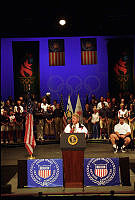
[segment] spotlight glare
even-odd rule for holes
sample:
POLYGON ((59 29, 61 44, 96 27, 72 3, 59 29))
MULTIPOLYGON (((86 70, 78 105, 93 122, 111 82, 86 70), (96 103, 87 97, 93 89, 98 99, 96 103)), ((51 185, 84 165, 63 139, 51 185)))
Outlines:
POLYGON ((66 20, 62 19, 60 21, 59 19, 59 23, 62 27, 63 26, 66 24, 66 20))

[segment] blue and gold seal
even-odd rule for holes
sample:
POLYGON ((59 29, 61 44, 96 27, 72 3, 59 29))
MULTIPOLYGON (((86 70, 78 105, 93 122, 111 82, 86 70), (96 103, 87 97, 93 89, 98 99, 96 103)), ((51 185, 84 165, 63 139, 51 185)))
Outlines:
POLYGON ((78 137, 75 135, 70 135, 68 138, 68 143, 71 145, 76 145, 78 141, 78 137))

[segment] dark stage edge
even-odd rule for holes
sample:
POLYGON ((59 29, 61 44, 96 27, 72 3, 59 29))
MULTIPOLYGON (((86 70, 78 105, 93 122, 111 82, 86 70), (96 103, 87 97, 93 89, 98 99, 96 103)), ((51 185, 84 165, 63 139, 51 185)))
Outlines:
MULTIPOLYGON (((81 188, 65 188, 61 187, 55 188, 24 188, 18 189, 17 186, 17 176, 18 178, 17 169, 17 164, 18 160, 27 160, 28 156, 27 150, 25 148, 24 144, 8 146, 1 146, 1 170, 3 170, 3 175, 4 177, 4 172, 7 176, 6 171, 8 170, 9 175, 7 179, 6 178, 5 180, 3 176, 3 183, 9 185, 7 184, 11 184, 11 194, 9 195, 35 195, 35 193, 38 197, 39 192, 40 192, 46 196, 56 195, 60 196, 67 195, 72 196, 71 192, 72 193, 77 196, 86 196, 99 195, 99 194, 104 196, 110 195, 111 191, 113 191, 115 195, 125 196, 123 195, 130 196, 135 195, 135 170, 134 172, 135 164, 135 151, 131 151, 130 148, 127 153, 122 153, 120 152, 116 154, 114 154, 112 150, 112 146, 109 142, 107 143, 101 143, 99 142, 95 143, 95 142, 91 140, 91 142, 87 140, 87 147, 84 153, 84 157, 86 158, 113 157, 123 158, 124 157, 129 157, 130 173, 131 186, 107 186, 95 187, 93 186, 81 188), (7 169, 10 168, 10 170, 7 169)), ((60 146, 56 140, 54 144, 46 143, 42 145, 37 145, 35 149, 33 155, 37 158, 35 159, 48 158, 52 159, 55 158, 62 158, 62 154, 60 148, 60 146)))
MULTIPOLYGON (((110 144, 110 143, 109 139, 104 140, 106 139, 87 139, 87 143, 99 143, 110 144)), ((52 140, 44 140, 43 142, 37 141, 36 142, 37 145, 52 144, 60 144, 60 141, 52 140)), ((25 146, 24 142, 20 142, 22 143, 18 143, 8 144, 10 143, 6 144, 1 144, 1 147, 8 147, 21 146, 25 146)))

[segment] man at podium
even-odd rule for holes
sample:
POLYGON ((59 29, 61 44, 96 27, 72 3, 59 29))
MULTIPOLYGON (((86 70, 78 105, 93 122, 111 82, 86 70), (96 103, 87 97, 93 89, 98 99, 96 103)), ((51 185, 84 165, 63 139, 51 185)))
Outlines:
POLYGON ((64 134, 61 135, 60 144, 60 146, 62 150, 63 163, 64 179, 64 187, 67 188, 82 188, 83 186, 84 165, 84 151, 86 147, 86 139, 85 139, 88 134, 88 131, 85 126, 79 123, 79 115, 76 113, 75 112, 72 116, 72 122, 66 126, 65 131, 64 129, 64 134))
POLYGON ((67 133, 84 133, 85 135, 85 139, 88 134, 88 131, 86 127, 82 124, 79 123, 79 114, 75 113, 72 115, 72 122, 65 127, 64 132, 67 133))

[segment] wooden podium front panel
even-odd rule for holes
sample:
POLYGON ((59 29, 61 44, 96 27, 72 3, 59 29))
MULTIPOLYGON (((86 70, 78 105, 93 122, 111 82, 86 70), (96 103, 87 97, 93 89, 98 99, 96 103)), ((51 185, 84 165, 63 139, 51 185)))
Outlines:
POLYGON ((65 188, 78 188, 83 187, 83 179, 84 159, 84 151, 77 150, 79 151, 73 150, 75 151, 69 150, 64 150, 62 151, 63 161, 64 180, 64 184, 65 188))

